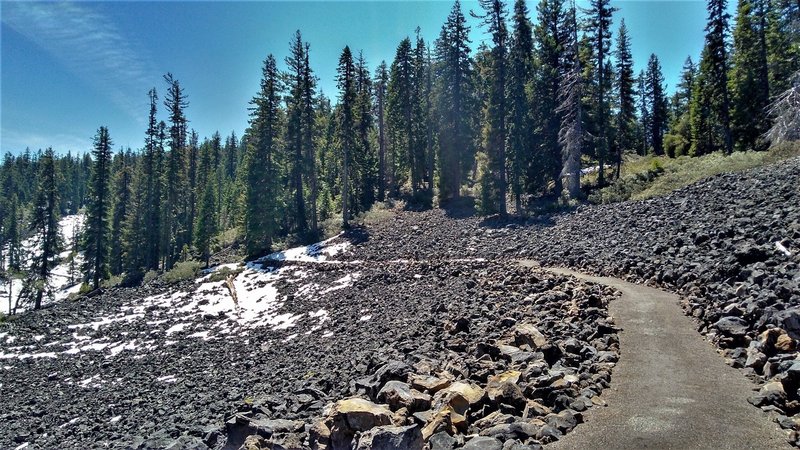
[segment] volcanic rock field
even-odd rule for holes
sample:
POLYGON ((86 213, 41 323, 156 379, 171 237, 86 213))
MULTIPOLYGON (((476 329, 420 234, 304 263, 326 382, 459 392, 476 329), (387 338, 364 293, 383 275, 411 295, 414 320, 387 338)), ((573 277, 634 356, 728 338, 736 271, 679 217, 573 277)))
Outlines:
POLYGON ((321 449, 416 448, 535 449, 570 432, 579 433, 586 409, 606 407, 601 394, 613 381, 614 364, 626 354, 619 346, 618 328, 606 307, 618 295, 613 289, 518 264, 522 259, 645 283, 680 294, 685 312, 696 319, 697 328, 729 362, 755 381, 751 404, 770 412, 795 443, 800 422, 800 367, 796 347, 800 334, 800 158, 777 165, 714 177, 653 200, 598 206, 582 206, 573 211, 514 220, 476 217, 467 206, 421 211, 401 211, 375 226, 359 228, 314 246, 277 254, 246 264, 234 261, 214 267, 195 280, 169 285, 155 281, 138 288, 108 290, 97 296, 62 301, 0 324, 0 448, 304 448, 321 449))

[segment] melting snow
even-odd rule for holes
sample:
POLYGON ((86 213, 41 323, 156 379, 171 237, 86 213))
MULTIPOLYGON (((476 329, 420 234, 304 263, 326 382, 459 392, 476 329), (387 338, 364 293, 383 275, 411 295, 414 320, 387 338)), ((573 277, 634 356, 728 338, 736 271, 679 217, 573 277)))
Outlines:
MULTIPOLYGON (((345 251, 352 244, 348 242, 332 243, 335 237, 319 243, 271 254, 254 263, 220 265, 203 272, 197 280, 199 286, 193 291, 168 292, 121 305, 117 314, 99 315, 84 323, 69 324, 65 328, 71 330, 72 339, 41 344, 46 335, 35 335, 32 340, 38 344, 15 347, 7 347, 18 338, 5 332, 0 333, 0 342, 5 339, 6 348, 0 350, 0 360, 69 356, 87 352, 101 352, 109 359, 125 351, 137 351, 136 357, 140 357, 155 349, 175 344, 177 339, 198 338, 206 341, 225 336, 246 337, 249 329, 264 327, 274 330, 289 330, 302 320, 309 320, 311 327, 307 334, 321 330, 330 319, 329 312, 323 309, 309 312, 282 312, 287 295, 280 290, 287 283, 295 285, 294 295, 313 299, 317 296, 349 287, 361 276, 358 272, 348 274, 332 282, 313 282, 313 271, 297 265, 288 265, 277 268, 268 266, 270 261, 282 260, 338 263, 327 259, 345 251), (135 323, 134 331, 146 324, 144 333, 133 331, 127 341, 114 341, 107 337, 95 336, 114 324, 135 323), (233 293, 225 280, 210 281, 212 272, 226 269, 238 271, 233 280, 233 293), (35 353, 41 347, 53 348, 51 352, 35 353), (157 334, 152 341, 147 336, 151 334, 157 334), (172 337, 163 341, 163 335, 172 337)), ((86 387, 98 382, 97 376, 76 383, 86 387)), ((297 332, 283 338, 287 341, 297 337, 297 332)), ((128 336, 129 332, 120 332, 116 336, 128 336)), ((173 378, 158 381, 175 382, 173 378)), ((322 336, 333 336, 330 331, 322 336)), ((77 218, 71 218, 73 225, 77 218)))
POLYGON ((332 244, 332 241, 341 236, 341 232, 340 234, 321 242, 307 246, 293 248, 280 252, 276 252, 266 256, 264 260, 283 261, 323 262, 329 258, 337 255, 345 251, 351 244, 348 242, 343 242, 332 244))
POLYGON ((178 323, 166 330, 166 335, 168 336, 174 333, 178 332, 182 332, 187 326, 191 325, 191 323, 178 323))

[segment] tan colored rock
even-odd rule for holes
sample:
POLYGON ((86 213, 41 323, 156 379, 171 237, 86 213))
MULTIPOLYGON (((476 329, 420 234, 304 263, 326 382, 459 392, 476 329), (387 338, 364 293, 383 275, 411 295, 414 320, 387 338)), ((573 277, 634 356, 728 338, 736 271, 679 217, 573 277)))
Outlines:
POLYGON ((480 402, 485 393, 484 389, 475 384, 469 383, 462 381, 457 381, 441 392, 458 394, 464 398, 468 403, 470 405, 480 402))
POLYGON ((440 377, 425 375, 411 375, 409 380, 412 387, 421 391, 426 391, 432 394, 434 394, 439 391, 448 387, 452 382, 452 380, 444 377, 440 377))
POLYGON ((365 431, 376 426, 390 425, 392 421, 392 412, 385 407, 364 399, 358 398, 351 398, 338 401, 334 408, 334 415, 339 415, 344 416, 349 427, 356 431, 365 431))
POLYGON ((525 399, 520 388, 517 384, 521 376, 521 372, 512 370, 497 375, 491 376, 487 379, 486 394, 490 402, 498 403, 502 403, 518 407, 523 408, 525 403, 525 399))
POLYGON ((523 419, 530 419, 539 416, 545 416, 553 412, 549 407, 548 407, 539 403, 539 402, 532 400, 527 400, 523 415, 523 419))
POLYGON ((774 346, 778 351, 783 352, 790 352, 795 350, 796 344, 794 340, 783 330, 781 330, 782 333, 778 335, 774 346))
POLYGON ((523 323, 521 324, 517 324, 514 328, 515 341, 518 346, 523 345, 527 345, 534 350, 539 348, 548 343, 547 339, 534 325, 527 323, 523 323))

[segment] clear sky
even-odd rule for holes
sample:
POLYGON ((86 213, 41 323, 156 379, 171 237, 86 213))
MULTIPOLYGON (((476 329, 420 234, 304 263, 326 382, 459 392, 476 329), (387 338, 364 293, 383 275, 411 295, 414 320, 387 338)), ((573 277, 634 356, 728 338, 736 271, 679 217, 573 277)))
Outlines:
MULTIPOLYGON (((355 51, 362 50, 371 70, 383 59, 390 63, 398 42, 419 27, 426 42, 435 39, 451 7, 451 1, 271 2, 89 2, 67 3, 1 1, 0 10, 2 26, 0 36, 0 152, 18 153, 29 147, 34 150, 51 146, 58 152, 90 150, 91 139, 100 125, 108 126, 115 147, 141 148, 148 114, 147 91, 155 85, 162 98, 165 91, 162 75, 169 71, 182 83, 190 103, 186 111, 191 126, 204 138, 219 130, 223 136, 234 130, 239 137, 247 126, 249 101, 258 89, 262 63, 268 53, 273 53, 282 65, 295 30, 299 29, 311 46, 310 60, 325 95, 335 97, 335 69, 341 49, 347 44, 355 51)), ((685 58, 690 54, 696 61, 703 44, 706 3, 699 1, 614 1, 619 10, 614 16, 614 32, 623 17, 630 31, 637 73, 652 52, 660 58, 668 87, 672 91, 685 58)), ((467 12, 479 8, 476 1, 461 2, 472 28, 473 49, 486 37, 467 12)), ((535 0, 528 3, 535 21, 535 0)), ((167 119, 160 104, 160 118, 167 119)))

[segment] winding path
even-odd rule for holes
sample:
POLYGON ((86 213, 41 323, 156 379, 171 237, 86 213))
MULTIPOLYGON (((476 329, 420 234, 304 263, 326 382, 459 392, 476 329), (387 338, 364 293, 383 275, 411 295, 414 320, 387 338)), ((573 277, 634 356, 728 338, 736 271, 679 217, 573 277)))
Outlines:
MULTIPOLYGON (((609 405, 604 408, 594 408, 585 415, 586 424, 546 448, 552 449, 630 449, 661 448, 684 449, 690 448, 761 449, 789 448, 783 431, 762 412, 745 401, 755 386, 738 371, 728 366, 710 345, 699 336, 692 321, 680 309, 676 295, 613 278, 594 277, 563 269, 548 269, 553 272, 572 275, 585 280, 611 286, 622 292, 622 297, 609 304, 610 313, 620 327, 620 360, 613 371, 611 387, 603 392, 602 397, 609 405)), ((524 266, 536 266, 532 261, 521 261, 524 266)))

